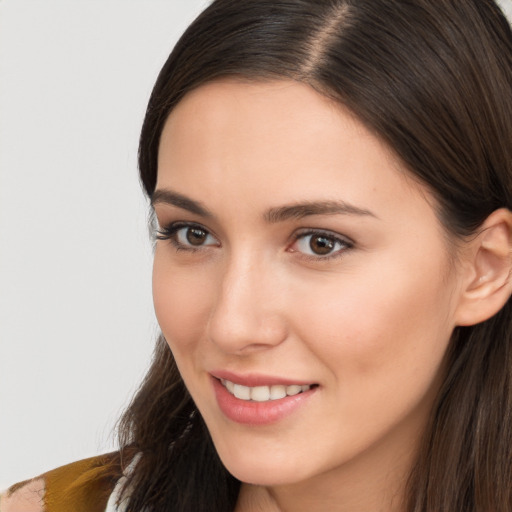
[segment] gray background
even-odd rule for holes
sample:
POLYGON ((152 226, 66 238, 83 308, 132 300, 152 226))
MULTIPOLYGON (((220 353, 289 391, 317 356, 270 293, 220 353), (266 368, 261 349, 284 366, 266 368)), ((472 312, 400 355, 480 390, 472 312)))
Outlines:
POLYGON ((151 87, 174 42, 206 2, 202 0, 141 1, 0 0, 0 487, 36 475, 55 466, 113 449, 109 434, 121 410, 137 386, 147 368, 157 330, 151 301, 151 248, 146 227, 147 208, 138 183, 136 156, 139 131, 151 87))

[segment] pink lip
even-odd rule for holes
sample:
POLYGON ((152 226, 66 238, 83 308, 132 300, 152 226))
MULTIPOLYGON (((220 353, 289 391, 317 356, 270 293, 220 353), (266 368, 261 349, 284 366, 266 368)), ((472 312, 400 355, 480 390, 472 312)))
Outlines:
POLYGON ((242 375, 223 370, 216 370, 209 373, 218 380, 222 379, 230 381, 234 383, 250 387, 261 386, 283 385, 285 386, 297 384, 298 385, 311 385, 314 383, 310 381, 292 380, 279 377, 256 374, 248 374, 242 375))
MULTIPOLYGON (((218 378, 212 377, 211 381, 213 386, 216 399, 220 409, 227 418, 237 423, 241 424, 258 426, 269 425, 277 422, 288 416, 307 403, 319 387, 315 387, 299 394, 265 402, 257 402, 242 400, 237 398, 228 391, 222 384, 218 378)), ((263 385, 281 384, 284 385, 282 381, 269 384, 267 379, 263 385)), ((226 379, 244 385, 239 379, 235 380, 226 379)))

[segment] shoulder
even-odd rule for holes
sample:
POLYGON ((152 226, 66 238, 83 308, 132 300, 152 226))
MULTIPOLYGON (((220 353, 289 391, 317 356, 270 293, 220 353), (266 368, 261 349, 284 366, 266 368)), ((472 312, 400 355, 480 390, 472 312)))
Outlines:
POLYGON ((93 457, 62 466, 46 473, 36 478, 13 485, 2 495, 0 503, 0 512, 60 512, 64 511, 83 512, 103 512, 115 485, 122 475, 121 463, 118 451, 109 454, 93 457))
POLYGON ((13 486, 4 493, 0 495, 0 512, 44 512, 44 505, 45 483, 44 478, 40 477, 28 481, 22 482, 13 486))

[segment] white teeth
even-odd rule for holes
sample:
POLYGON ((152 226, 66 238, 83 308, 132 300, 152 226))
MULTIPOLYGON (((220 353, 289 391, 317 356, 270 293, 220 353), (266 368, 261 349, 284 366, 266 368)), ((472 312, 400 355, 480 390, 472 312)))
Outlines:
POLYGON ((286 388, 287 395, 292 396, 297 394, 301 392, 302 391, 302 387, 299 385, 291 385, 286 388))
POLYGON ((311 387, 310 385, 292 385, 286 386, 282 385, 262 386, 249 387, 234 383, 225 379, 221 379, 222 385, 232 394, 237 398, 248 401, 265 402, 271 400, 275 400, 283 398, 287 396, 293 396, 302 392, 308 391, 311 387))
POLYGON ((283 398, 287 396, 286 391, 286 387, 282 385, 274 385, 270 387, 270 399, 273 400, 283 398))
POLYGON ((250 395, 252 400, 260 402, 268 401, 270 398, 270 388, 267 386, 258 386, 256 387, 250 388, 250 395))
POLYGON ((235 397, 241 399, 246 400, 250 400, 251 396, 251 389, 248 387, 242 385, 236 384, 234 384, 234 388, 233 393, 235 397))

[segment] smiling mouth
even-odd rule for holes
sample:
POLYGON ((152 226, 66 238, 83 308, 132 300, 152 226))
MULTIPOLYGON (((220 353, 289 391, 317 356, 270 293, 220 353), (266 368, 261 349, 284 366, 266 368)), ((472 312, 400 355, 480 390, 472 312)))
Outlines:
POLYGON ((317 386, 317 384, 307 385, 297 385, 299 384, 285 385, 257 386, 253 387, 245 386, 240 384, 236 384, 226 379, 220 379, 221 384, 225 387, 230 394, 241 400, 257 402, 265 402, 282 399, 288 396, 293 396, 308 391, 317 386))

